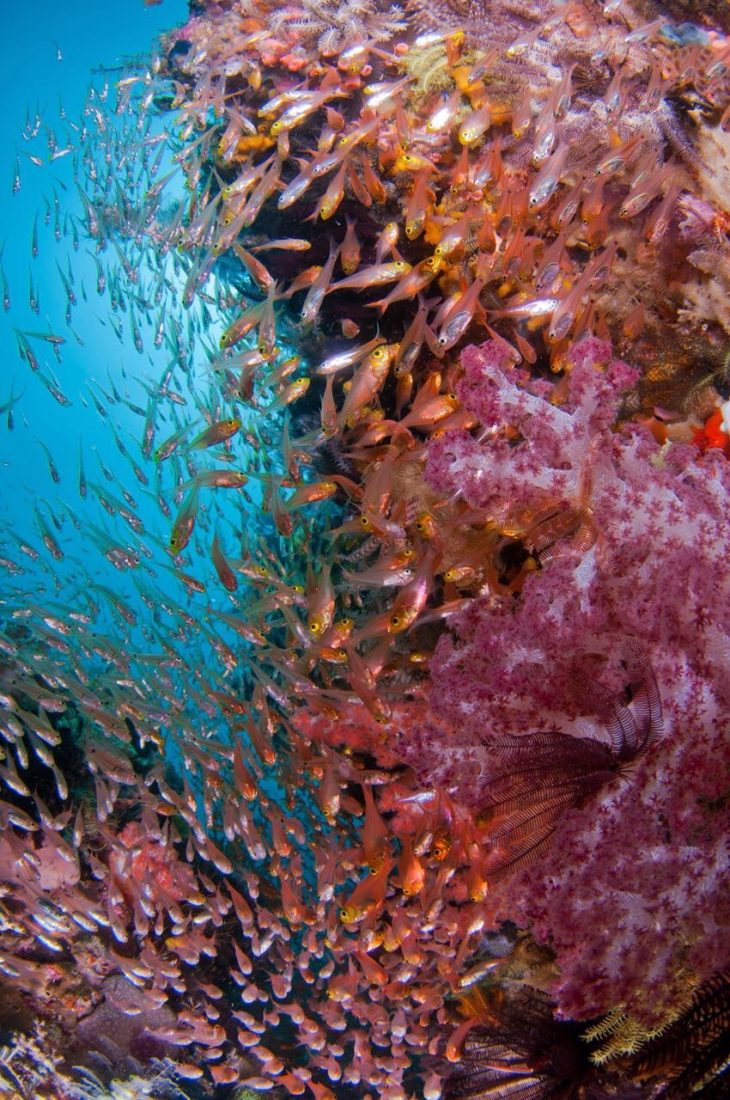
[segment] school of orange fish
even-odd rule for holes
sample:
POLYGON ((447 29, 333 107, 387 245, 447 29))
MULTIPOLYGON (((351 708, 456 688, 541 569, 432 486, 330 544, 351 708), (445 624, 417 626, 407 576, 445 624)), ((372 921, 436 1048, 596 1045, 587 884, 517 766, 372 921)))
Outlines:
MULTIPOLYGON (((569 515, 480 510, 436 492, 423 477, 428 444, 446 431, 478 427, 456 394, 462 346, 492 338, 508 359, 549 379, 559 404, 570 348, 586 333, 599 334, 648 372, 669 329, 677 221, 688 216, 701 165, 677 118, 695 111, 722 130, 730 112, 730 45, 721 34, 673 31, 669 19, 641 20, 626 3, 548 3, 538 19, 524 3, 492 39, 461 25, 429 27, 419 8, 405 16, 360 5, 372 18, 358 39, 287 9, 231 1, 208 4, 166 42, 166 56, 92 94, 68 147, 49 146, 49 162, 71 153, 82 207, 71 233, 89 248, 114 332, 171 355, 160 381, 146 377, 147 405, 129 399, 119 379, 89 384, 86 393, 132 475, 125 488, 100 459, 100 484, 79 470, 78 503, 38 504, 33 515, 43 546, 7 528, 1 564, 9 579, 1 636, 0 863, 0 973, 4 985, 61 1014, 93 1014, 110 975, 122 974, 131 989, 119 1013, 146 1020, 153 1051, 182 1087, 245 1086, 281 1096, 435 1099, 487 994, 515 962, 506 945, 488 951, 491 824, 439 789, 422 789, 397 752, 398 730, 429 712, 429 658, 440 632, 476 598, 518 599, 522 583, 565 539, 575 551, 591 542, 579 508, 569 515), (120 586, 99 582, 90 565, 65 549, 69 534, 88 543, 120 577, 120 586), (141 421, 137 442, 115 426, 122 407, 141 421), (58 579, 72 558, 77 571, 72 600, 58 579), (513 562, 504 558, 505 539, 526 548, 513 562), (109 518, 94 524, 85 511, 93 500, 109 518), (23 575, 33 568, 42 579, 29 595, 23 575), (149 508, 162 517, 159 534, 148 527, 149 508)), ((71 403, 37 349, 63 354, 64 335, 16 329, 20 358, 61 407, 71 403)), ((691 438, 715 407, 702 407, 695 418, 637 409, 657 434, 691 438)), ((723 213, 702 201, 710 233, 724 234, 723 213)), ((60 269, 72 335, 73 272, 60 269)), ((13 390, 2 410, 9 420, 21 399, 13 390)), ((46 447, 51 479, 61 480, 46 447)))

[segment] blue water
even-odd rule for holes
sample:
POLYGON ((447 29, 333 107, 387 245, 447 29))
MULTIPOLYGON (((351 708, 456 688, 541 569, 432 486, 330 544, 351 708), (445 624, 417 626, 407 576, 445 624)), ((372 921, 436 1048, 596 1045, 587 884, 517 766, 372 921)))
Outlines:
MULTIPOLYGON (((125 0, 118 4, 101 4, 83 0, 57 3, 42 0, 38 3, 4 5, 0 20, 4 101, 1 117, 3 159, 0 187, 0 210, 2 214, 2 264, 10 289, 11 307, 0 323, 0 406, 8 399, 12 387, 25 395, 14 411, 14 431, 8 432, 4 416, 0 437, 0 460, 4 469, 3 515, 14 522, 22 518, 30 499, 47 496, 52 487, 39 438, 49 447, 62 479, 60 490, 69 498, 78 478, 78 451, 75 440, 82 436, 91 468, 91 446, 98 443, 110 464, 114 456, 108 451, 109 435, 97 414, 87 416, 82 400, 85 383, 94 378, 106 385, 110 375, 120 384, 129 370, 131 345, 128 322, 123 326, 124 342, 115 337, 109 325, 107 299, 97 298, 95 267, 82 233, 79 253, 73 250, 69 213, 82 214, 72 179, 71 154, 48 164, 47 126, 54 132, 59 150, 77 136, 69 124, 78 124, 90 81, 100 88, 124 75, 117 70, 125 58, 147 55, 158 34, 186 17, 186 0, 167 0, 162 6, 146 7, 138 0, 125 0), (34 346, 41 364, 50 366, 74 407, 62 409, 18 356, 13 327, 61 333, 68 338, 59 365, 49 344, 37 340, 34 346), (57 266, 68 276, 69 259, 76 282, 77 307, 72 310, 72 326, 84 342, 82 348, 65 329, 66 296, 57 266), (31 142, 22 137, 27 118, 34 119, 37 112, 41 122, 40 134, 31 142), (29 307, 29 276, 39 293, 40 315, 34 314, 29 307), (61 242, 54 240, 54 189, 60 203, 61 242), (32 225, 38 216, 38 257, 31 257, 32 225), (12 194, 16 157, 20 157, 20 191, 12 194), (43 159, 43 167, 31 163, 29 154, 43 159), (44 225, 44 214, 50 205, 51 221, 44 225)), ((139 424, 121 405, 116 411, 122 429, 138 433, 139 424)))
MULTIPOLYGON (((95 125, 95 109, 116 145, 136 139, 133 117, 114 117, 115 83, 130 73, 126 61, 149 58, 160 33, 188 17, 185 0, 169 0, 161 6, 145 7, 140 0, 127 0, 120 4, 76 3, 15 6, 1 16, 8 94, 3 110, 2 265, 11 304, 1 315, 0 407, 19 393, 23 398, 1 417, 0 458, 4 490, 0 498, 3 553, 24 569, 17 583, 5 576, 7 596, 23 603, 36 587, 35 597, 82 600, 90 577, 138 608, 140 595, 133 584, 142 571, 118 571, 104 558, 105 535, 129 548, 137 541, 119 515, 110 518, 92 488, 97 485, 113 506, 127 488, 143 523, 147 562, 155 559, 161 570, 142 578, 155 589, 182 598, 164 549, 179 502, 170 466, 158 472, 141 450, 150 388, 154 387, 175 357, 172 323, 167 318, 165 340, 155 348, 153 328, 166 310, 167 299, 145 308, 134 302, 151 298, 157 278, 153 248, 131 254, 143 256, 136 286, 124 280, 114 237, 101 252, 85 230, 83 202, 73 178, 75 174, 88 193, 94 191, 88 168, 93 160, 103 175, 105 138, 95 125), (61 334, 64 345, 29 338, 39 369, 36 374, 20 356, 16 330, 61 334), (39 541, 46 526, 66 557, 51 572, 43 567, 44 553, 39 541), (16 535, 42 553, 34 563, 18 549, 16 535), (59 388, 64 405, 55 400, 40 376, 59 388), (90 489, 83 499, 79 487, 81 462, 90 489), (98 263, 107 282, 102 294, 97 293, 98 263), (38 255, 31 254, 35 220, 38 255), (142 352, 134 343, 135 326, 143 342, 142 352), (66 148, 72 152, 52 160, 52 153, 66 148), (30 307, 31 284, 38 312, 30 307), (162 515, 160 496, 171 514, 162 515), (65 281, 76 301, 69 303, 65 281), (60 481, 49 469, 48 455, 60 481)), ((202 325, 193 308, 183 320, 181 359, 200 372, 200 390, 211 382, 206 374, 211 343, 201 346, 202 325)), ((139 203, 145 191, 137 186, 138 153, 131 154, 129 178, 114 169, 107 197, 112 214, 122 191, 139 203)), ((194 403, 177 409, 177 422, 166 409, 156 423, 155 446, 181 423, 198 421, 200 414, 194 403)), ((173 252, 165 265, 166 294, 179 299, 186 276, 173 252)), ((154 116, 141 138, 159 137, 163 126, 154 116)), ((170 202, 183 197, 179 178, 166 194, 170 202)), ((155 640, 148 630, 136 643, 149 646, 155 640)), ((116 164, 120 155, 115 147, 110 159, 116 164)), ((157 178, 170 166, 165 159, 157 178)))
MULTIPOLYGON (((170 248, 162 260, 153 241, 132 242, 110 230, 104 249, 89 235, 81 188, 98 202, 96 180, 110 179, 107 214, 111 226, 122 196, 143 204, 146 185, 140 186, 140 153, 133 143, 150 139, 150 161, 164 145, 155 143, 171 119, 148 112, 149 129, 136 130, 137 114, 114 114, 118 82, 144 70, 159 34, 188 18, 186 0, 172 0, 148 9, 138 0, 125 0, 121 5, 49 4, 0 16, 11 93, 2 120, 4 135, 2 266, 11 306, 0 310, 0 407, 20 393, 20 401, 0 415, 0 553, 4 627, 11 607, 17 616, 51 607, 90 614, 93 627, 121 650, 160 653, 170 640, 198 672, 217 665, 206 631, 218 633, 216 621, 204 618, 208 607, 231 612, 231 602, 216 578, 210 559, 211 531, 223 519, 228 556, 238 557, 260 527, 274 538, 269 519, 258 516, 255 527, 239 494, 208 494, 202 503, 199 524, 181 568, 208 583, 204 594, 185 587, 166 548, 183 495, 178 488, 192 470, 177 458, 158 467, 149 453, 181 425, 191 424, 191 435, 205 427, 202 409, 220 410, 219 386, 209 367, 223 325, 212 297, 207 314, 197 299, 188 310, 180 310, 188 262, 170 248), (142 451, 151 393, 169 368, 180 404, 161 400, 154 416, 154 440, 142 451), (61 335, 63 345, 26 335, 40 370, 34 372, 19 352, 18 331, 61 335), (103 551, 115 546, 136 554, 138 566, 117 569, 103 551), (133 532, 118 511, 121 504, 143 523, 133 532), (124 144, 131 144, 129 178, 119 169, 124 144), (135 281, 125 278, 120 250, 135 264, 135 281), (50 555, 42 542, 47 530, 63 556, 50 555), (55 399, 40 376, 59 388, 63 403, 55 399), (164 340, 154 340, 159 320, 165 324, 164 340), (192 632, 184 622, 189 614, 201 625, 192 632), (52 160, 52 153, 68 146, 72 152, 52 160), (97 284, 100 264, 105 283, 100 294, 97 284), (30 306, 30 284, 39 309, 30 306), (35 222, 38 255, 32 253, 35 222), (135 345, 135 327, 143 343, 135 345)), ((164 194, 160 218, 185 196, 179 172, 164 194)), ((246 468, 251 448, 238 437, 234 465, 246 468)), ((179 738, 167 737, 166 758, 180 767, 179 738)), ((202 714, 190 696, 185 707, 188 718, 199 723, 202 714)), ((89 659, 91 668, 109 671, 101 651, 89 659)), ((260 503, 261 489, 253 482, 247 490, 251 502, 260 503)), ((192 469, 220 465, 203 453, 192 469)), ((240 675, 216 686, 232 691, 241 686, 240 675)), ((171 166, 167 150, 155 178, 160 180, 171 166)), ((204 289, 212 294, 226 285, 213 277, 204 289)), ((209 732, 225 736, 208 711, 209 732)), ((240 586, 236 606, 244 608, 249 597, 240 586)), ((146 89, 139 81, 131 86, 138 100, 146 89)))

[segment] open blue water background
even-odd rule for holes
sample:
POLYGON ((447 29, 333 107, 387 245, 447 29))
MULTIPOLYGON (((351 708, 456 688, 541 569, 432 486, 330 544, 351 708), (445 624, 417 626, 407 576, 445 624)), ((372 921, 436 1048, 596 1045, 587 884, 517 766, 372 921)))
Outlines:
MULTIPOLYGON (((69 216, 83 213, 72 179, 71 155, 49 164, 45 127, 53 129, 59 148, 65 147, 70 122, 79 123, 90 80, 99 88, 124 74, 116 70, 127 58, 148 55, 160 33, 187 18, 187 0, 166 0, 161 6, 147 7, 139 0, 100 3, 87 0, 40 0, 32 3, 4 4, 0 16, 0 47, 4 77, 0 182, 2 265, 10 288, 11 310, 0 315, 0 406, 6 402, 13 386, 25 394, 14 410, 14 430, 7 431, 6 414, 0 418, 1 510, 6 521, 24 526, 34 502, 52 501, 58 493, 72 505, 78 504, 78 439, 83 440, 87 477, 98 481, 99 471, 91 464, 94 445, 113 469, 119 464, 107 425, 83 395, 88 379, 96 379, 108 388, 109 376, 135 390, 133 379, 144 363, 153 376, 152 341, 142 360, 132 347, 128 319, 122 316, 123 343, 110 328, 108 298, 96 296, 96 269, 82 230, 79 252, 73 250, 69 216), (74 406, 62 409, 19 357, 13 328, 55 332, 66 337, 61 363, 56 362, 51 345, 37 340, 32 344, 44 370, 47 364, 74 406), (85 342, 81 348, 65 326, 66 296, 57 265, 67 274, 70 259, 78 304, 73 309, 72 327, 85 342), (44 214, 56 191, 61 204, 62 241, 54 240, 54 217, 44 226, 44 214), (50 482, 46 460, 38 439, 46 443, 63 478, 59 487, 50 482), (24 124, 38 112, 42 130, 32 143, 23 139, 24 124), (41 315, 36 316, 29 307, 29 277, 38 291, 41 315), (38 215, 38 257, 31 257, 32 224, 38 215), (11 193, 17 155, 20 159, 21 191, 11 193), (30 153, 45 161, 39 168, 28 159, 30 153), (61 103, 67 120, 58 117, 61 103)), ((139 437, 140 422, 122 406, 114 407, 115 424, 139 437)), ((105 264, 116 258, 108 253, 105 264)))

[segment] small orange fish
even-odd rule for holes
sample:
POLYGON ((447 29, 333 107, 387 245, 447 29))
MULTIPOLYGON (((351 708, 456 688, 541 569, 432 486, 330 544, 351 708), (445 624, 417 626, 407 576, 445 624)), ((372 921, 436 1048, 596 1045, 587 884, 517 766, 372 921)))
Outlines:
POLYGON ((248 273, 259 288, 264 294, 268 294, 273 287, 275 282, 265 265, 244 248, 238 241, 234 241, 232 246, 234 251, 243 264, 248 273))
POLYGON ((339 416, 339 423, 345 427, 352 427, 356 421, 358 412, 380 391, 388 374, 391 358, 388 345, 381 344, 372 351, 358 368, 352 380, 339 416))
POLYGON ((458 89, 453 93, 442 101, 429 117, 426 123, 426 132, 434 134, 448 130, 453 122, 459 109, 461 98, 461 93, 458 89))
POLYGON ((233 417, 213 423, 194 438, 188 446, 188 450, 203 449, 213 446, 230 438, 240 430, 241 426, 240 419, 233 417))
POLYGON ((190 541, 197 516, 199 501, 199 496, 197 488, 193 487, 182 505, 174 523, 169 542, 169 550, 174 557, 180 554, 190 541))
POLYGON ((376 263, 381 263, 386 255, 399 255, 395 251, 395 247, 398 241, 399 233, 399 226, 397 222, 390 222, 385 225, 376 242, 376 253, 375 257, 376 263))
POLYGON ((455 346, 466 332, 479 305, 479 296, 484 286, 484 280, 477 278, 456 300, 443 322, 437 337, 438 345, 442 352, 450 349, 455 346))
POLYGON ((281 873, 279 884, 284 913, 290 926, 295 929, 300 927, 302 923, 310 923, 313 918, 302 902, 301 896, 294 891, 293 879, 281 873))
POLYGON ((310 574, 308 587, 309 589, 308 598, 307 621, 309 631, 315 637, 320 638, 332 624, 334 618, 335 602, 335 595, 330 575, 331 569, 330 565, 326 563, 315 586, 314 577, 310 574))
POLYGON ((491 105, 487 102, 477 109, 470 112, 459 125, 458 138, 462 145, 471 146, 478 142, 491 125, 491 105))
POLYGON ((323 769, 322 779, 316 792, 317 802, 322 812, 330 823, 334 823, 340 808, 341 794, 341 785, 339 777, 333 764, 329 762, 323 769))
POLYGON ((434 194, 429 188, 429 173, 424 172, 417 175, 406 205, 405 218, 405 233, 409 240, 414 240, 423 232, 428 204, 434 200, 434 194))
POLYGON ((284 506, 289 512, 307 504, 327 499, 337 493, 338 485, 333 481, 318 481, 299 486, 285 502, 284 506))
POLYGON ((331 242, 328 260, 316 275, 311 284, 302 307, 301 322, 307 328, 311 327, 318 317, 324 296, 332 289, 331 284, 332 274, 340 249, 331 242))
POLYGON ((357 950, 355 954, 363 973, 371 985, 382 986, 386 985, 388 981, 388 975, 384 968, 367 954, 365 951, 357 950))
POLYGON ((409 269, 400 277, 397 284, 385 298, 371 303, 367 303, 369 308, 377 308, 382 316, 393 302, 407 300, 413 298, 431 282, 438 272, 440 265, 439 257, 432 256, 422 261, 412 268, 408 264, 409 269))
POLYGON ((231 592, 236 591, 238 584, 237 579, 227 560, 226 559, 221 547, 218 535, 219 534, 215 533, 211 547, 211 556, 217 574, 221 582, 226 589, 231 592))
POLYGON ((210 469, 202 471, 195 476, 194 483, 198 488, 204 487, 209 488, 241 488, 246 485, 249 479, 247 475, 240 470, 210 469))
POLYGON ((363 829, 363 846, 366 862, 370 870, 374 874, 379 870, 388 853, 388 831, 378 810, 373 797, 372 787, 368 784, 363 784, 363 792, 365 803, 365 817, 363 829))
POLYGON ((311 383, 311 379, 308 376, 294 381, 284 388, 281 392, 267 408, 268 411, 284 408, 300 399, 307 391, 311 383))
POLYGON ((404 334, 399 346, 394 363, 394 372, 397 377, 410 372, 414 366, 423 343, 425 335, 428 310, 427 306, 419 298, 419 308, 412 322, 404 334))
POLYGON ((373 198, 369 191, 355 169, 354 164, 350 162, 348 165, 347 178, 350 189, 354 197, 360 205, 366 209, 372 208, 373 198))
POLYGON ((434 575, 434 567, 438 552, 434 546, 430 546, 426 552, 413 579, 399 592, 388 615, 388 630, 390 634, 400 633, 407 629, 413 624, 424 607, 433 583, 434 575))
POLYGON ((338 427, 337 416, 337 409, 333 393, 334 378, 333 375, 329 375, 326 380, 325 389, 323 395, 320 416, 320 420, 323 436, 327 439, 331 439, 337 432, 338 427))
POLYGON ((280 238, 258 245, 251 246, 250 253, 272 250, 295 251, 305 251, 311 248, 311 242, 305 239, 293 238, 280 238))
POLYGON ((351 276, 331 285, 327 293, 345 289, 366 289, 373 286, 379 286, 400 279, 411 270, 411 265, 403 260, 390 261, 392 262, 374 264, 360 270, 351 276))
POLYGON ((320 199, 314 211, 306 220, 317 221, 318 219, 327 220, 335 214, 344 196, 344 187, 347 164, 344 160, 339 170, 320 199))
POLYGON ((470 207, 457 221, 448 226, 441 236, 434 250, 434 254, 439 257, 449 256, 459 248, 462 244, 471 224, 478 220, 478 213, 474 207, 470 207))
POLYGON ((237 788, 246 800, 250 802, 257 798, 258 794, 258 788, 254 779, 246 768, 244 763, 240 745, 236 743, 233 756, 234 776, 237 788))
POLYGON ((293 531, 293 525, 292 520, 285 508, 276 484, 272 484, 269 489, 268 496, 268 501, 271 514, 278 532, 283 538, 290 538, 293 531))
MULTIPOLYGON (((380 204, 384 203, 387 199, 387 193, 385 187, 380 179, 375 172, 367 156, 361 156, 360 163, 363 174, 363 181, 367 192, 374 202, 380 204)), ((353 171, 352 175, 356 175, 353 171)))
POLYGON ((351 275, 357 270, 360 264, 361 250, 360 242, 357 237, 356 229, 354 220, 346 217, 346 233, 340 251, 340 264, 345 275, 351 275))
POLYGON ((406 837, 401 840, 402 850, 398 865, 399 871, 400 888, 405 897, 411 897, 419 893, 423 888, 425 881, 425 868, 418 857, 414 853, 410 837, 406 837))
POLYGON ((359 922, 368 911, 376 910, 382 906, 385 898, 389 874, 395 864, 394 859, 386 859, 375 874, 369 876, 362 880, 339 909, 339 919, 344 924, 353 924, 359 922))
POLYGON ((431 174, 437 174, 439 169, 426 157, 412 151, 402 151, 396 158, 393 167, 393 172, 425 172, 431 174))
POLYGON ((340 372, 350 367, 365 358, 367 354, 380 344, 386 343, 381 336, 375 335, 370 341, 330 355, 320 363, 315 372, 320 375, 329 376, 340 372))

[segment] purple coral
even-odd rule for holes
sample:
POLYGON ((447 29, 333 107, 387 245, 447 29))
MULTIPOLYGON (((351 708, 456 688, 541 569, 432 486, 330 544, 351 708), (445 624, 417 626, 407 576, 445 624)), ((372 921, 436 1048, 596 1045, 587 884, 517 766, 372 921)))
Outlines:
MULTIPOLYGON (((499 886, 495 904, 500 914, 524 923, 556 952, 560 975, 554 991, 561 1014, 582 1020, 620 1006, 648 1024, 657 1023, 678 1005, 690 982, 710 976, 726 960, 729 903, 722 876, 728 858, 721 813, 728 786, 724 740, 730 720, 730 543, 726 516, 730 471, 726 459, 677 444, 664 450, 638 425, 614 428, 623 392, 636 376, 628 365, 612 360, 608 345, 590 338, 574 347, 565 405, 551 404, 548 386, 508 367, 494 343, 465 350, 461 398, 484 426, 480 440, 454 433, 430 444, 427 477, 442 494, 462 494, 471 505, 501 515, 506 502, 538 506, 548 498, 570 502, 585 491, 596 542, 582 553, 567 553, 527 576, 520 596, 492 594, 476 601, 439 643, 432 664, 434 709, 445 725, 460 729, 458 753, 487 756, 494 737, 550 730, 608 741, 605 723, 575 691, 576 676, 597 676, 611 693, 620 690, 625 639, 631 635, 644 648, 655 671, 666 720, 666 735, 624 781, 612 783, 560 819, 548 855, 499 886)), ((483 777, 473 790, 464 770, 451 791, 474 806, 487 790, 483 777)))

